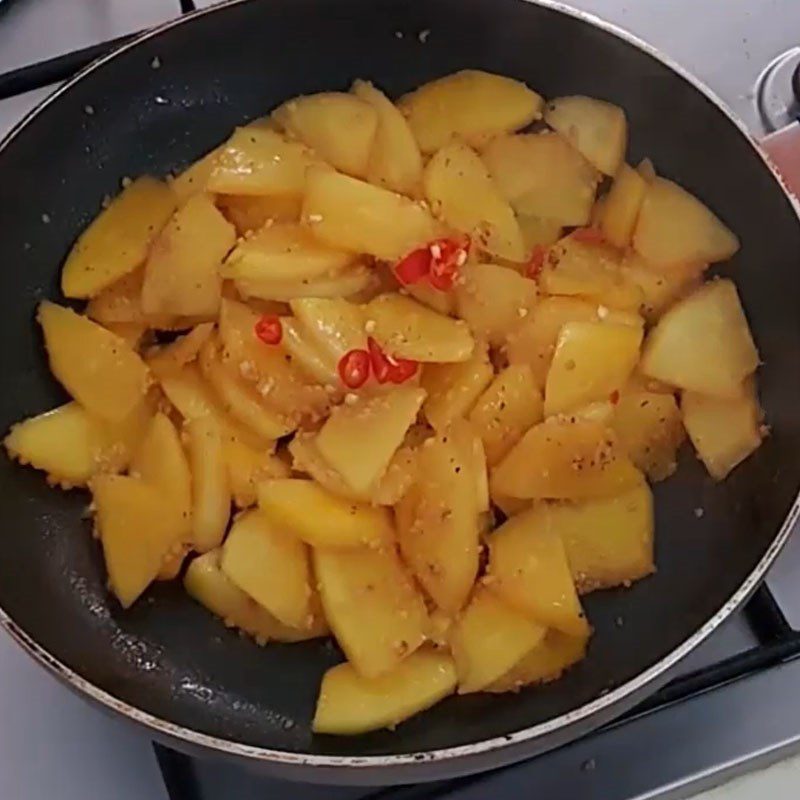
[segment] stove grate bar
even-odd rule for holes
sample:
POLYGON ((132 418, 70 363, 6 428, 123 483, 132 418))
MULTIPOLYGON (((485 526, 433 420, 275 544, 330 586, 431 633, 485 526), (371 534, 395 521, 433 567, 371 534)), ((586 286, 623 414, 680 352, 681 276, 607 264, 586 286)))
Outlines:
MULTIPOLYGON (((136 32, 40 61, 0 74, 0 100, 5 99, 67 80, 80 70, 138 36, 142 32, 136 32)), ((189 13, 196 10, 195 0, 179 0, 181 14, 189 13)))
POLYGON ((745 608, 745 613, 751 628, 761 643, 765 644, 790 637, 792 633, 796 633, 788 621, 773 593, 766 584, 762 584, 753 596, 745 608))

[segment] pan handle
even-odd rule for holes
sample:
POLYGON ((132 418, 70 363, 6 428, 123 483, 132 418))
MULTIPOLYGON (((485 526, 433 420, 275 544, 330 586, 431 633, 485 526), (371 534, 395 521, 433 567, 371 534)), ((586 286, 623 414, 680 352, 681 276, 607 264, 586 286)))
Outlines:
POLYGON ((763 148, 771 161, 786 182, 788 189, 800 199, 800 121, 796 121, 786 127, 768 135, 761 142, 763 148))

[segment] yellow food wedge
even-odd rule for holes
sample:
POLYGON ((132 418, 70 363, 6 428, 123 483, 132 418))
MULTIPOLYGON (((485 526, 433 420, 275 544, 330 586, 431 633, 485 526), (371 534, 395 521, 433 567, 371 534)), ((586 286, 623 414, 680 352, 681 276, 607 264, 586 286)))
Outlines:
POLYGON ((522 657, 542 640, 547 629, 506 603, 484 586, 480 586, 447 635, 450 644, 458 675, 458 694, 465 694, 481 691, 510 670, 522 657))
POLYGON ((440 363, 465 361, 471 356, 475 342, 466 323, 443 315, 410 298, 397 293, 379 295, 368 304, 365 311, 368 322, 372 322, 372 335, 389 355, 424 362, 440 363))
POLYGON ((500 598, 545 627, 552 627, 570 635, 585 636, 589 627, 576 592, 563 541, 547 505, 534 505, 531 509, 514 516, 498 528, 489 538, 489 562, 487 574, 487 584, 500 598))
POLYGON ((165 557, 176 540, 175 519, 167 503, 161 498, 157 489, 135 478, 115 475, 101 475, 94 479, 91 486, 96 513, 96 524, 101 541, 111 589, 124 608, 131 606, 158 574, 165 557))
POLYGON ((654 529, 652 492, 645 483, 630 491, 611 498, 574 503, 551 504, 543 513, 547 515, 550 527, 559 534, 564 544, 571 574, 580 593, 622 585, 628 585, 654 572, 653 534, 654 529))
POLYGON ((123 340, 96 323, 68 308, 44 300, 39 306, 37 317, 42 328, 52 372, 72 396, 91 413, 113 422, 118 422, 128 416, 142 399, 149 385, 150 379, 148 368, 136 352, 123 340))
POLYGON ((521 128, 540 118, 543 104, 542 98, 522 82, 480 70, 462 70, 427 83, 399 99, 398 105, 408 121, 422 152, 428 154, 436 151, 455 137, 476 146, 484 144, 494 136, 521 128))
POLYGON ((293 628, 306 628, 311 618, 311 605, 310 572, 307 548, 299 539, 275 526, 263 512, 251 510, 239 516, 233 524, 222 548, 221 569, 230 580, 283 623, 293 628))
POLYGON ((581 500, 618 494, 639 484, 644 478, 630 460, 611 430, 602 423, 574 415, 570 417, 554 417, 531 428, 492 472, 491 479, 492 492, 513 498, 528 499, 566 499, 581 500))
POLYGON ((391 671, 423 643, 428 625, 424 600, 397 554, 395 546, 391 542, 381 546, 349 549, 313 548, 312 553, 314 568, 325 616, 337 640, 358 674, 371 678, 391 671))
POLYGON ((389 514, 386 509, 373 507, 346 500, 330 493, 313 481, 299 479, 268 480, 258 485, 258 497, 259 507, 276 525, 289 531, 310 545, 331 548, 349 548, 365 546, 377 547, 393 540, 394 535, 389 514))
POLYGON ((425 397, 425 391, 416 386, 398 386, 390 391, 371 397, 361 397, 354 403, 336 408, 317 434, 315 444, 319 453, 333 469, 337 471, 356 494, 366 493, 384 474, 395 452, 400 446, 409 428, 415 420, 425 397))
POLYGON ((351 664, 346 663, 330 668, 323 678, 313 723, 313 731, 318 734, 355 735, 383 728, 392 728, 404 720, 432 706, 454 691, 456 684, 456 673, 452 658, 446 654, 426 649, 418 651, 403 661, 392 671, 376 678, 361 677, 351 664))
POLYGON ((585 657, 589 636, 569 636, 559 631, 550 630, 544 639, 516 664, 507 674, 486 688, 488 692, 503 692, 516 691, 525 686, 552 682, 561 677, 565 671, 579 662, 585 657))
POLYGON ((91 298, 142 264, 146 259, 150 246, 172 214, 177 204, 177 199, 168 185, 154 178, 144 176, 130 183, 92 222, 79 237, 66 259, 61 276, 61 287, 66 298, 91 298))

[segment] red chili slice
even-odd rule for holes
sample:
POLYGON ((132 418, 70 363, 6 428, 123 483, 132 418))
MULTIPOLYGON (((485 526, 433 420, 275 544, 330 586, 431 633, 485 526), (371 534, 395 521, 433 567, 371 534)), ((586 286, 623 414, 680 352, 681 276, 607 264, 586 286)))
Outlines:
POLYGON ((605 238, 599 229, 591 227, 585 227, 574 230, 571 237, 576 241, 589 244, 602 244, 605 242, 605 238))
POLYGON ((618 405, 620 398, 620 392, 617 390, 613 390, 609 396, 609 399, 612 405, 618 405))
POLYGON ((535 245, 533 249, 529 260, 526 266, 526 276, 532 279, 537 279, 543 268, 545 263, 545 258, 547 250, 543 245, 535 245))
POLYGON ((441 291, 449 291, 453 286, 458 276, 458 271, 454 263, 438 262, 433 261, 431 266, 431 270, 428 277, 430 282, 433 287, 441 291))
POLYGON ((390 380, 391 365, 383 350, 374 338, 368 337, 367 342, 372 370, 376 379, 380 384, 384 384, 390 380))
POLYGON ((432 256, 428 278, 432 286, 441 291, 446 291, 452 288, 459 274, 460 268, 466 263, 471 245, 471 239, 466 236, 462 238, 444 239, 437 239, 428 246, 432 256))
POLYGON ((403 285, 411 285, 418 282, 428 275, 430 269, 432 257, 429 248, 425 247, 413 251, 407 255, 396 264, 395 269, 395 274, 399 282, 403 285))
POLYGON ((400 384, 417 374, 418 362, 412 360, 399 358, 387 355, 374 338, 368 337, 369 354, 373 373, 380 384, 390 383, 400 384))
POLYGON ((366 350, 360 349, 354 349, 345 354, 340 360, 338 364, 338 371, 342 381, 348 388, 355 389, 359 388, 365 383, 369 376, 370 368, 370 355, 366 350))
POLYGON ((395 384, 400 384, 411 378, 417 373, 419 366, 417 361, 405 359, 395 359, 395 364, 390 367, 389 380, 395 384))
POLYGON ((282 325, 279 317, 272 315, 264 315, 255 323, 255 334, 259 340, 268 345, 276 345, 280 343, 282 338, 282 325))

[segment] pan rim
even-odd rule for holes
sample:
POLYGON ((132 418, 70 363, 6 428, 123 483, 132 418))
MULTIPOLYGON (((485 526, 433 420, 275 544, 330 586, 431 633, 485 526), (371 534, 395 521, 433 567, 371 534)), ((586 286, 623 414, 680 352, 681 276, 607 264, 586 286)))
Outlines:
MULTIPOLYGON (((38 663, 77 692, 110 711, 118 713, 141 725, 155 736, 181 741, 189 746, 209 749, 228 756, 241 757, 287 769, 311 767, 337 771, 354 770, 360 773, 381 768, 411 768, 415 772, 427 766, 485 755, 528 743, 595 718, 607 720, 631 706, 647 688, 664 682, 666 673, 698 646, 739 608, 757 588, 790 536, 800 516, 800 486, 794 501, 771 544, 754 569, 711 619, 655 664, 615 689, 567 713, 519 731, 468 744, 428 751, 390 755, 338 756, 286 751, 251 745, 199 732, 145 711, 122 700, 91 682, 56 658, 37 642, 0 606, 0 626, 38 663)), ((791 205, 800 225, 800 198, 792 192, 759 142, 747 129, 743 122, 718 95, 691 72, 647 42, 627 30, 596 15, 567 5, 559 0, 518 0, 572 17, 623 40, 661 63, 691 85, 722 112, 761 159, 791 205)), ((45 109, 87 76, 127 51, 172 29, 196 19, 247 3, 252 0, 225 0, 219 4, 189 13, 148 30, 88 65, 60 86, 15 124, 0 141, 0 154, 45 109)))

